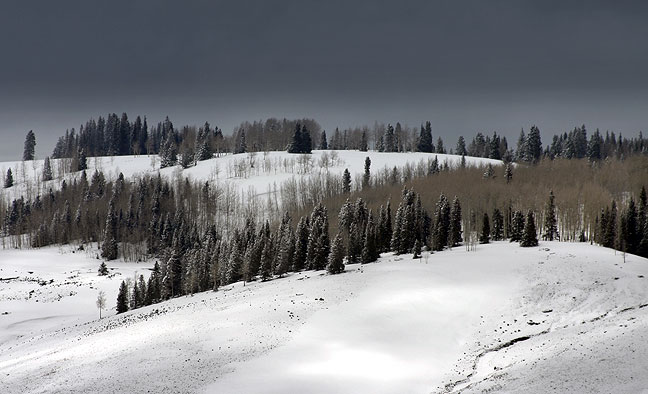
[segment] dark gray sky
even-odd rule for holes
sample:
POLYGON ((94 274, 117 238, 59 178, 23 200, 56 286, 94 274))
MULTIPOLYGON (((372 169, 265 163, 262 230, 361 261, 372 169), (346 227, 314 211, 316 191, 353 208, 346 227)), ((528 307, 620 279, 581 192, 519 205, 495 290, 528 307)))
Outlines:
POLYGON ((597 127, 635 136, 648 122, 648 2, 597 1, 304 1, 54 1, 4 0, 0 4, 0 160, 20 159, 25 133, 32 128, 37 136, 37 155, 50 155, 55 139, 68 129, 109 112, 147 115, 154 123, 168 114, 175 124, 200 124, 207 120, 228 132, 241 121, 270 117, 314 117, 326 128, 400 121, 414 126, 431 119, 435 136, 441 135, 451 147, 459 134, 471 137, 478 131, 516 137, 522 127, 538 124, 545 138, 583 123, 591 130, 597 127))

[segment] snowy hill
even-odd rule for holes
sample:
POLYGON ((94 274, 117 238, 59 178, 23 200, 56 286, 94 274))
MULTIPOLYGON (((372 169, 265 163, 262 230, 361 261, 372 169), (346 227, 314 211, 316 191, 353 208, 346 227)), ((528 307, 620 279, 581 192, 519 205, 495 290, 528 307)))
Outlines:
POLYGON ((51 248, 39 250, 0 251, 0 276, 21 278, 1 283, 0 314, 0 391, 6 393, 77 392, 127 392, 323 393, 535 392, 597 392, 636 393, 648 388, 648 260, 631 255, 624 257, 612 250, 586 244, 542 242, 539 248, 524 248, 504 242, 478 246, 476 253, 457 248, 413 260, 408 256, 384 255, 376 264, 349 266, 344 274, 332 276, 310 270, 263 283, 233 284, 214 291, 171 301, 98 320, 94 300, 97 288, 107 288, 109 306, 114 308, 117 283, 137 270, 143 272, 148 265, 114 263, 114 278, 96 278, 97 261, 92 256, 51 248))
MULTIPOLYGON (((147 174, 152 175, 160 174, 170 179, 176 176, 187 177, 194 181, 209 181, 213 184, 225 184, 241 195, 262 195, 274 191, 276 187, 287 181, 322 177, 327 174, 340 176, 347 167, 354 179, 364 173, 364 162, 366 157, 370 157, 372 174, 376 174, 382 170, 396 167, 400 169, 408 165, 414 167, 422 163, 425 164, 437 158, 440 166, 447 162, 449 166, 458 166, 461 160, 461 156, 443 154, 410 152, 398 153, 344 151, 315 151, 310 155, 290 154, 286 152, 264 152, 227 155, 200 162, 195 166, 187 169, 177 166, 160 169, 160 161, 158 155, 142 156, 117 156, 88 158, 88 178, 96 170, 102 171, 108 179, 115 179, 121 171, 127 179, 147 174)), ((63 178, 69 182, 80 177, 80 172, 69 173, 70 159, 56 159, 50 161, 55 180, 40 183, 44 160, 5 162, 0 162, 0 172, 4 178, 9 168, 13 171, 14 186, 8 189, 0 188, 0 198, 8 200, 21 196, 32 197, 52 189, 58 189, 63 178)), ((490 164, 501 165, 502 161, 490 159, 466 157, 466 164, 473 166, 490 164)))

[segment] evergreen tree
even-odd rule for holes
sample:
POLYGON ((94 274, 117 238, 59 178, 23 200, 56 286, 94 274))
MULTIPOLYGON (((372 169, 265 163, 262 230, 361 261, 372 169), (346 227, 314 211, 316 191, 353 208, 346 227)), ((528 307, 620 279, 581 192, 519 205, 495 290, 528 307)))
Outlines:
POLYGON ((503 216, 501 212, 498 208, 495 208, 493 212, 493 222, 492 231, 491 235, 493 240, 498 241, 503 239, 504 224, 503 220, 503 216))
POLYGON ((436 205, 434 224, 435 228, 434 233, 434 240, 433 247, 435 251, 441 251, 449 244, 450 224, 450 205, 445 195, 442 192, 436 205))
MULTIPOLYGON (((611 209, 607 210, 606 208, 606 218, 605 223, 606 225, 603 230, 604 234, 603 241, 603 246, 611 248, 614 248, 617 235, 617 210, 616 201, 612 201, 611 209)), ((603 223, 603 219, 600 221, 603 223)))
POLYGON ((508 184, 511 182, 513 175, 511 165, 510 163, 507 163, 505 168, 505 172, 504 176, 506 180, 507 185, 508 184))
POLYGON ((535 125, 531 127, 526 143, 526 150, 525 159, 530 162, 536 164, 540 159, 543 151, 541 139, 539 130, 535 125))
POLYGON ((517 147, 515 157, 516 161, 526 161, 527 149, 527 141, 526 136, 523 129, 522 129, 519 137, 517 143, 517 147))
POLYGON ((26 137, 24 145, 23 160, 24 161, 34 160, 36 140, 35 135, 31 129, 27 134, 26 137))
POLYGON ((47 156, 44 161, 43 171, 42 176, 42 181, 49 181, 53 179, 53 175, 49 156, 47 156))
POLYGON ((394 132, 394 128, 390 125, 388 125, 383 139, 384 149, 385 152, 395 152, 397 147, 396 144, 394 132))
POLYGON ((122 280, 119 290, 117 298, 117 313, 119 314, 128 311, 128 288, 124 280, 123 282, 122 280))
POLYGON ((455 195, 452 205, 450 216, 449 239, 449 244, 451 247, 456 246, 463 241, 462 236, 462 214, 461 205, 459 199, 455 195))
POLYGON ((481 244, 486 244, 490 242, 490 225, 489 218, 487 214, 488 213, 484 213, 482 224, 482 229, 479 241, 480 241, 481 244))
POLYGON ((295 249, 293 265, 293 271, 297 272, 303 270, 306 264, 307 252, 309 236, 309 231, 310 225, 309 220, 305 217, 301 217, 298 223, 296 231, 295 249))
POLYGON ((87 158, 84 149, 80 149, 78 153, 78 165, 76 171, 82 171, 87 169, 87 158))
POLYGON ((4 183, 4 187, 6 188, 9 188, 13 186, 14 182, 11 168, 10 167, 7 171, 4 183))
POLYGON ((101 276, 105 276, 109 274, 109 271, 105 262, 106 261, 102 261, 98 270, 98 275, 101 276))
POLYGON ((343 193, 346 194, 350 193, 351 189, 351 177, 350 173, 346 167, 343 174, 342 182, 343 186, 343 193))
POLYGON ((344 250, 341 233, 338 233, 334 239, 331 248, 328 258, 327 269, 328 273, 333 274, 337 274, 343 272, 345 268, 344 261, 344 250))
POLYGON ((439 136, 437 140, 437 144, 435 150, 437 153, 441 154, 445 154, 447 153, 444 147, 443 141, 441 137, 439 136))
POLYGON ((524 216, 521 211, 516 210, 513 215, 512 219, 510 237, 510 242, 519 242, 522 240, 522 236, 524 231, 525 222, 524 221, 524 216))
POLYGON ((421 125, 420 133, 417 146, 417 152, 427 152, 431 153, 433 145, 432 140, 431 126, 431 122, 427 120, 425 127, 421 125))
POLYGON ((465 140, 463 136, 459 136, 455 152, 456 155, 464 156, 468 154, 466 147, 465 140))
POLYGON ((379 258, 379 254, 376 243, 376 227, 374 223, 373 216, 371 213, 369 213, 365 229, 363 246, 361 256, 361 260, 363 264, 371 263, 375 261, 379 258))
POLYGON ((545 233, 542 238, 549 241, 553 241, 554 239, 558 239, 557 221, 556 214, 555 199, 552 189, 550 192, 549 199, 546 206, 545 213, 545 233))
POLYGON ((104 232, 104 240, 102 247, 101 256, 107 260, 115 260, 118 256, 118 250, 117 233, 116 229, 117 225, 117 220, 115 215, 115 211, 114 202, 112 198, 109 204, 105 225, 104 232))
POLYGON ((359 147, 358 149, 361 151, 365 152, 368 151, 368 140, 366 130, 363 130, 361 136, 359 147))
POLYGON ((328 150, 328 145, 326 132, 324 129, 320 135, 320 139, 319 148, 321 150, 328 150))
POLYGON ((260 266, 259 275, 262 281, 266 281, 272 277, 272 259, 270 247, 269 242, 266 242, 262 250, 260 266))
POLYGON ((421 256, 422 251, 421 248, 421 242, 417 239, 414 244, 412 251, 413 257, 413 259, 419 259, 421 256))
POLYGON ((363 184, 363 189, 369 187, 370 185, 370 171, 371 161, 369 157, 366 157, 364 165, 363 184))
POLYGON ((538 242, 534 216, 533 211, 529 210, 526 216, 525 226, 521 241, 520 246, 525 247, 529 247, 538 246, 538 242))

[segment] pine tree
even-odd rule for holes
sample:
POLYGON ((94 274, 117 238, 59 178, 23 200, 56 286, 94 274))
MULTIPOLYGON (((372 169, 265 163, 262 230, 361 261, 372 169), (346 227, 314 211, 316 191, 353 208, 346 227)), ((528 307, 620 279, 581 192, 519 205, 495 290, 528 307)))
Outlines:
POLYGON ((124 280, 123 282, 122 280, 119 290, 117 298, 117 313, 119 314, 128 311, 128 288, 124 280))
POLYGON ((527 214, 526 219, 524 230, 521 241, 520 246, 525 247, 529 247, 538 246, 538 242, 536 230, 534 214, 530 209, 527 214))
POLYGON ((7 171, 4 183, 4 187, 6 188, 9 188, 13 186, 14 182, 11 168, 10 167, 7 171))
POLYGON ((484 212, 482 224, 482 229, 479 241, 480 241, 481 244, 488 244, 490 241, 490 227, 489 218, 486 212, 485 214, 484 212))
POLYGON ((101 256, 108 260, 115 260, 118 256, 118 248, 117 233, 116 229, 117 225, 115 213, 114 200, 112 197, 109 203, 109 205, 105 225, 101 256))
POLYGON ((413 259, 419 259, 421 256, 422 251, 421 248, 421 242, 417 239, 414 244, 412 251, 413 257, 413 259))
POLYGON ((31 129, 27 134, 26 137, 24 145, 23 160, 24 161, 34 160, 36 140, 35 135, 31 129))
POLYGON ((557 222, 556 215, 555 199, 552 189, 550 192, 549 199, 546 206, 545 213, 545 234, 543 235, 543 239, 550 241, 558 238, 557 222))
POLYGON ((465 140, 463 136, 459 136, 455 152, 456 155, 464 156, 467 155, 465 140))
POLYGON ((504 178, 505 176, 506 182, 508 185, 511 181, 513 176, 511 165, 510 163, 507 163, 505 169, 504 178))
POLYGON ((511 226, 510 241, 513 242, 520 242, 522 239, 522 234, 523 236, 525 222, 524 221, 524 216, 521 211, 516 210, 513 215, 512 220, 511 226))
POLYGON ((351 177, 350 173, 346 167, 343 174, 342 182, 343 186, 343 193, 347 194, 350 193, 351 189, 351 177))
POLYGON ((442 154, 446 154, 446 150, 445 150, 442 138, 439 136, 437 140, 437 144, 435 150, 437 153, 442 154))
POLYGON ((455 196, 452 204, 452 208, 450 214, 449 241, 449 246, 456 246, 463 241, 462 236, 462 214, 461 205, 459 199, 455 196))
POLYGON ((51 157, 47 156, 44 161, 43 171, 42 176, 42 181, 49 181, 53 179, 52 169, 51 167, 50 158, 51 157))
POLYGON ((106 261, 102 261, 98 270, 98 275, 101 276, 105 276, 109 274, 109 271, 105 262, 106 261))
POLYGON ((535 125, 530 128, 529 134, 526 141, 526 150, 525 159, 531 163, 536 164, 540 159, 543 152, 541 138, 539 129, 535 125))
POLYGON ((395 152, 397 147, 396 146, 395 140, 394 129, 391 125, 388 125, 384 137, 383 145, 384 143, 384 151, 387 152, 395 152))
POLYGON ((331 248, 328 258, 327 269, 328 273, 333 274, 337 274, 343 272, 345 268, 344 261, 344 250, 341 233, 338 233, 334 239, 331 248))
POLYGON ((293 271, 297 272, 303 270, 305 267, 306 263, 310 224, 308 218, 304 217, 301 217, 298 223, 296 231, 295 250, 293 264, 293 271))
POLYGON ((78 153, 78 165, 76 169, 76 171, 82 171, 87 169, 87 158, 84 149, 80 149, 78 153))
POLYGON ((320 134, 320 138, 319 149, 322 150, 328 150, 328 145, 326 132, 325 130, 320 134))
POLYGON ((373 215, 370 213, 368 217, 364 235, 362 252, 361 255, 361 260, 363 264, 371 263, 375 261, 379 258, 379 254, 376 243, 376 228, 373 219, 373 215))
POLYGON ((501 212, 498 208, 495 208, 493 212, 493 222, 492 231, 491 235, 493 240, 498 241, 503 239, 503 231, 504 229, 503 216, 501 212))
MULTIPOLYGON (((450 230, 450 205, 445 195, 442 192, 437 203, 434 218, 434 236, 433 249, 436 251, 441 251, 448 245, 450 230)), ((417 237, 418 240, 421 237, 417 237)))
POLYGON ((262 281, 266 281, 272 277, 272 259, 269 242, 266 242, 262 250, 260 264, 259 275, 262 281))
POLYGON ((360 144, 358 149, 361 151, 366 152, 368 151, 368 140, 366 130, 363 130, 361 136, 360 144))
POLYGON ((370 185, 370 171, 371 161, 369 157, 366 157, 364 165, 364 171, 362 185, 363 185, 363 189, 369 187, 370 185))
POLYGON ((433 151, 432 148, 433 145, 432 140, 431 126, 431 122, 427 121, 425 127, 421 125, 420 133, 417 146, 417 152, 427 152, 431 153, 433 151))

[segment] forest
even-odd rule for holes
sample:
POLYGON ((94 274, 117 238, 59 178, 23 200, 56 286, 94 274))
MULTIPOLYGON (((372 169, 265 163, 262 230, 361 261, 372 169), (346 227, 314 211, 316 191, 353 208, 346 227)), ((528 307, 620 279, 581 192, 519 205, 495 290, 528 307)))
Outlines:
MULTIPOLYGON (((322 179, 279 185, 281 203, 241 201, 236 191, 219 184, 193 181, 179 173, 170 180, 159 175, 109 180, 101 171, 86 172, 88 156, 157 154, 162 167, 180 165, 184 168, 221 155, 245 153, 230 175, 241 176, 247 171, 272 172, 272 167, 286 166, 293 171, 312 171, 313 166, 325 167, 337 159, 337 150, 355 149, 360 151, 448 153, 440 137, 433 143, 430 121, 416 129, 380 125, 334 132, 330 139, 314 120, 275 120, 240 124, 231 136, 224 136, 219 128, 210 126, 175 128, 168 118, 151 129, 139 116, 131 125, 126 114, 120 118, 113 114, 66 133, 56 144, 52 158, 69 158, 70 172, 78 171, 72 181, 61 180, 60 187, 29 198, 22 197, 0 203, 3 247, 39 247, 56 244, 72 244, 79 248, 98 246, 98 274, 109 275, 105 261, 120 259, 132 261, 158 260, 150 276, 122 282, 117 308, 119 312, 240 281, 268 280, 301 270, 326 270, 331 274, 343 272, 345 263, 374 263, 383 252, 421 256, 424 249, 432 253, 459 246, 474 250, 474 245, 505 240, 535 247, 539 239, 595 243, 624 252, 648 256, 648 222, 645 184, 648 172, 647 141, 642 137, 628 139, 596 131, 587 139, 585 125, 553 138, 551 144, 543 147, 537 126, 521 134, 515 150, 509 147, 505 137, 477 135, 467 144, 462 136, 450 151, 463 157, 459 165, 450 165, 431 158, 414 165, 373 170, 367 155, 362 178, 352 179, 347 169, 342 175, 328 174, 322 179), (467 166, 465 155, 502 160, 504 165, 467 166), (269 160, 263 152, 286 149, 294 158, 280 162, 269 160), (309 154, 314 147, 328 152, 315 164, 309 154)), ((35 137, 32 131, 26 137, 23 160, 34 160, 35 137)), ((43 168, 42 181, 53 180, 49 156, 43 168)), ((10 168, 3 183, 7 190, 14 185, 10 168)))

